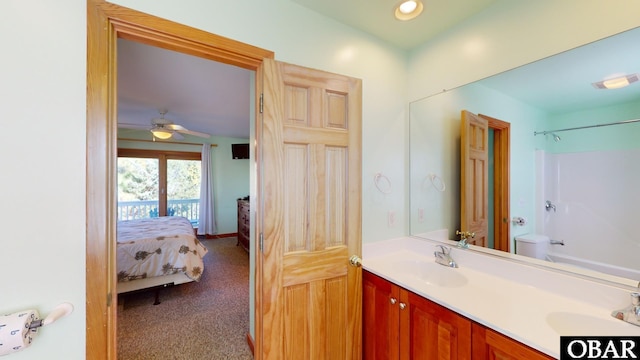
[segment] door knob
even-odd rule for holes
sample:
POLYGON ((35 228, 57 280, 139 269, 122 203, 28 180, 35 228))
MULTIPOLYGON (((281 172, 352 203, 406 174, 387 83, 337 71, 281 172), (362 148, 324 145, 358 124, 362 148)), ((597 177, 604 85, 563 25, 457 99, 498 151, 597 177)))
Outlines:
POLYGON ((362 262, 361 258, 356 255, 352 255, 349 260, 350 265, 356 267, 360 267, 362 266, 362 262))

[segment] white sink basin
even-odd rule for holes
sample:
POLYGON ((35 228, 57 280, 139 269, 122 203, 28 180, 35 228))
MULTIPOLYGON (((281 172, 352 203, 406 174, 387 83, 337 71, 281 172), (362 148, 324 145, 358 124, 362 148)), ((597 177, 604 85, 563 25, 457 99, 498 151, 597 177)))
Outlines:
POLYGON ((404 273, 408 276, 416 278, 428 285, 431 285, 443 287, 459 287, 467 284, 468 280, 464 275, 459 272, 459 269, 449 267, 435 263, 435 261, 409 260, 399 261, 393 264, 393 268, 404 273))
POLYGON ((547 315, 546 320, 552 329, 562 336, 600 336, 629 335, 629 328, 623 325, 635 326, 614 318, 602 318, 584 314, 568 312, 552 312, 547 315))

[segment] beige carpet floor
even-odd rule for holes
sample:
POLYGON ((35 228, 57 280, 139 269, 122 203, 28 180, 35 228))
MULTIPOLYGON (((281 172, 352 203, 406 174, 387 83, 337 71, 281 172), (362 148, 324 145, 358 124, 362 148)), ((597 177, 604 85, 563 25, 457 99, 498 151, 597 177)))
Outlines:
POLYGON ((249 255, 240 246, 236 246, 236 237, 220 239, 211 239, 201 241, 210 250, 204 258, 205 270, 200 282, 179 285, 161 290, 160 305, 153 305, 155 292, 151 291, 120 295, 118 301, 118 359, 124 360, 145 359, 253 359, 246 337, 249 332, 249 255))

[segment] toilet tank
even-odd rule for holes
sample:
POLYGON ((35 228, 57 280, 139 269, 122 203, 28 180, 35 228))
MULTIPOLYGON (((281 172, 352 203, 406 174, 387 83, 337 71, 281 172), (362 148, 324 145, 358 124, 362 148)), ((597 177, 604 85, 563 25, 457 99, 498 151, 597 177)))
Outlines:
POLYGON ((548 245, 549 243, 549 237, 544 235, 532 234, 525 234, 515 237, 516 245, 516 254, 541 259, 546 259, 548 245))

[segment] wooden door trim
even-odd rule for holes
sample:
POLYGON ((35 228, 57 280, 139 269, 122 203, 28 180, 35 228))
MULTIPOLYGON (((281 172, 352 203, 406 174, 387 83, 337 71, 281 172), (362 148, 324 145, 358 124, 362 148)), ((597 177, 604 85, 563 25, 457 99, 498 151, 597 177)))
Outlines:
POLYGON ((494 236, 494 249, 503 251, 510 252, 510 189, 510 123, 482 114, 478 115, 487 120, 490 129, 494 129, 494 236))
MULTIPOLYGON (((116 38, 123 38, 220 62, 256 71, 256 94, 260 94, 262 88, 261 69, 264 58, 274 58, 274 52, 242 43, 197 29, 99 0, 87 0, 87 73, 86 218, 86 359, 113 359, 117 357, 116 339, 115 240, 116 220, 113 215, 116 209, 115 195, 116 183, 115 175, 117 147, 116 122, 117 107, 116 96, 116 38)), ((256 360, 261 358, 261 346, 262 322, 260 318, 261 298, 259 257, 256 253, 255 300, 256 313, 255 330, 256 360)), ((259 112, 256 112, 256 129, 260 128, 259 112)), ((257 221, 256 232, 261 230, 257 221)))

